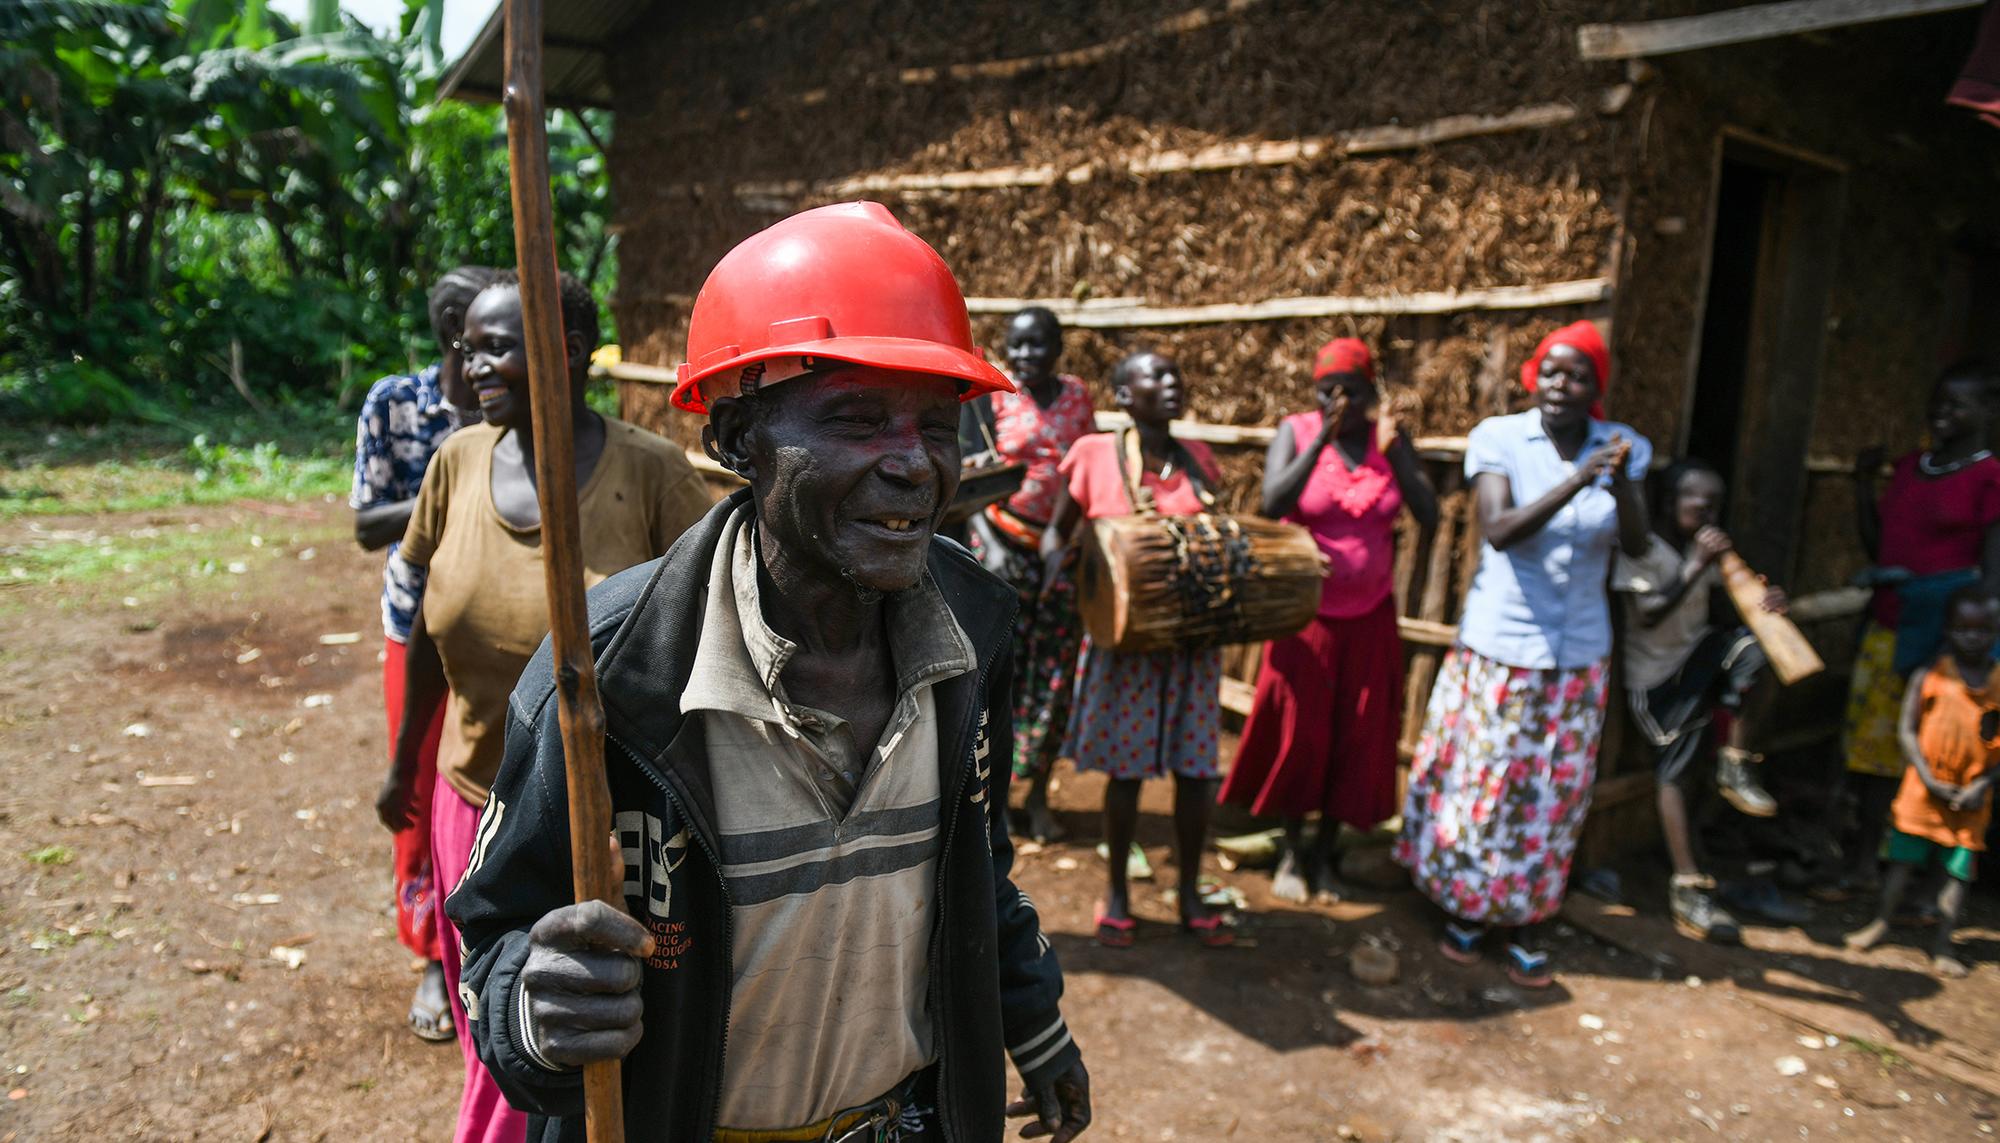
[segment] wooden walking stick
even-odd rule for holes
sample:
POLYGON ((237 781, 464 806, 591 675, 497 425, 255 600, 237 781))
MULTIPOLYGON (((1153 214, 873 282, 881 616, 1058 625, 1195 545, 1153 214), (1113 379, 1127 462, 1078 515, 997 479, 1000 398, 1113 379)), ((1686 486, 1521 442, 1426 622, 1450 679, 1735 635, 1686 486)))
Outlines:
MULTIPOLYGON (((558 710, 566 773, 574 895, 577 901, 600 900, 622 909, 622 873, 612 865, 610 797, 604 771, 604 716, 596 684, 586 610, 574 450, 573 404, 562 321, 547 157, 541 52, 541 0, 507 0, 505 27, 505 104, 518 275, 533 415, 535 464, 551 635, 556 669, 558 710)), ((621 1064, 613 1060, 585 1065, 586 1136, 591 1143, 623 1143, 621 1064)))

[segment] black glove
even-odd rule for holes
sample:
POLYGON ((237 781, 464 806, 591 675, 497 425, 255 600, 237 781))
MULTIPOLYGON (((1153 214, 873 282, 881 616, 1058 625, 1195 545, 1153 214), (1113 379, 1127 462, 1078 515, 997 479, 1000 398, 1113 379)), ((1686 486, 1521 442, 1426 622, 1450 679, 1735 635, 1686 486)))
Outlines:
POLYGON ((1051 1143, 1068 1143, 1084 1132, 1092 1120, 1088 1076, 1080 1059, 1064 1071, 1025 1091, 1022 1098, 1005 1108, 1007 1118, 1034 1117, 1019 1131, 1022 1138, 1050 1137, 1051 1143))
POLYGON ((525 1036, 541 1060, 558 1067, 578 1067, 591 1062, 620 1059, 634 1048, 642 1035, 641 958, 651 955, 655 943, 645 928, 627 914, 596 900, 555 909, 542 917, 529 932, 530 950, 520 974, 520 986, 527 992, 525 1036))

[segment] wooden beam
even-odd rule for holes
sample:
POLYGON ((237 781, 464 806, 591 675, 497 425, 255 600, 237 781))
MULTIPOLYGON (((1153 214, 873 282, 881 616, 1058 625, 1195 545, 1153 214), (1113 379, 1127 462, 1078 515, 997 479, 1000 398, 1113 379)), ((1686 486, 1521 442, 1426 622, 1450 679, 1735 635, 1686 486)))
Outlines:
POLYGON ((1352 315, 1384 315, 1395 316, 1538 308, 1602 303, 1612 297, 1613 283, 1604 277, 1529 286, 1507 286, 1385 295, 1284 297, 1245 303, 1222 303, 1175 307, 1155 307, 1147 305, 1095 305, 1064 299, 968 299, 968 309, 977 312, 1011 312, 1029 305, 1046 306, 1070 327, 1106 329, 1144 328, 1352 315))
MULTIPOLYGON (((1144 177, 1172 173, 1225 171, 1292 164, 1321 158, 1376 154, 1415 149, 1463 139, 1554 127, 1575 121, 1582 114, 1577 106, 1563 101, 1524 106, 1496 114, 1458 114, 1415 125, 1378 125, 1289 140, 1247 140, 1218 143, 1198 149, 1152 152, 1066 167, 1049 164, 999 167, 955 172, 862 175, 816 183, 798 180, 738 183, 731 189, 740 202, 764 204, 780 210, 809 195, 842 199, 882 193, 931 193, 1053 186, 1059 183, 1081 184, 1105 177, 1144 177)), ((1598 96, 1597 111, 1615 115, 1630 98, 1631 85, 1617 85, 1598 96)))
POLYGON ((1133 47, 1148 39, 1175 36, 1203 29, 1262 4, 1265 0, 1227 0, 1219 9, 1206 7, 1193 9, 1161 19, 1148 26, 1100 43, 1080 48, 1032 56, 930 67, 906 68, 897 75, 904 85, 929 85, 943 80, 1007 79, 1042 71, 1090 66, 1133 47))
POLYGON ((1080 300, 1001 297, 967 297, 966 302, 968 312, 974 314, 1010 315, 1031 306, 1044 306, 1056 311, 1061 316, 1086 311, 1117 311, 1144 306, 1144 297, 1122 296, 1121 297, 1089 298, 1080 300))
POLYGON ((1421 618, 1398 617, 1399 634, 1404 641, 1432 647, 1448 649, 1456 644, 1457 629, 1455 625, 1421 618))
POLYGON ((1983 0, 1788 0, 1776 3, 1758 4, 1697 16, 1619 24, 1593 24, 1580 27, 1577 37, 1579 56, 1586 60, 1624 59, 1669 54, 1899 18, 1979 7, 1983 0))
POLYGON ((1226 675, 1221 678, 1220 691, 1220 704, 1223 709, 1239 716, 1247 718, 1253 704, 1255 690, 1254 685, 1226 675))
MULTIPOLYGON (((1172 423, 1171 432, 1177 438, 1227 447, 1267 448, 1276 433, 1276 429, 1268 426, 1242 426, 1180 420, 1172 423)), ((1462 460, 1466 445, 1466 437, 1415 437, 1412 444, 1423 458, 1447 461, 1462 460)), ((1094 414, 1096 428, 1104 433, 1126 428, 1132 423, 1129 415, 1116 411, 1100 411, 1094 414)))

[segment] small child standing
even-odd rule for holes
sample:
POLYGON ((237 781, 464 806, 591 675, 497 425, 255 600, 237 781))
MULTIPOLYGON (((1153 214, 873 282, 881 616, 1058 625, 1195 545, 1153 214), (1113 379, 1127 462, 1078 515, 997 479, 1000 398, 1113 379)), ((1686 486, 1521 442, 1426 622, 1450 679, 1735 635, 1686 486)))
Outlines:
POLYGON ((1930 667, 1916 671, 1908 683, 1899 724, 1899 741, 1908 766, 1891 810, 1886 854, 1891 867, 1885 879, 1876 920, 1845 937, 1847 947, 1862 952, 1880 943, 1914 874, 1941 850, 1947 878, 1938 900, 1940 922, 1933 949, 1933 970, 1939 977, 1965 977, 1968 967, 1953 954, 1953 932, 1964 905, 1991 814, 1990 794, 2000 762, 2000 689, 1993 678, 1994 648, 2000 637, 2000 617, 1991 598, 1975 585, 1954 592, 1947 607, 1944 652, 1930 667))

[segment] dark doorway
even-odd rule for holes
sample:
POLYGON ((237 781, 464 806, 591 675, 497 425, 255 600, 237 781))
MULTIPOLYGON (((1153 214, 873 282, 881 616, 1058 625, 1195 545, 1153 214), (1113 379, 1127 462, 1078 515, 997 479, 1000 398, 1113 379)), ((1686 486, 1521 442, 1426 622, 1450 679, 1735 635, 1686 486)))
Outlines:
POLYGON ((1975 356, 2000 361, 2000 247, 1968 242, 1950 256, 1947 269, 1944 334, 1936 364, 1941 368, 1963 357, 1975 356))
POLYGON ((1711 462, 1733 488, 1745 387, 1750 366, 1751 337, 1766 208, 1776 176, 1771 172, 1724 156, 1717 182, 1710 273, 1692 405, 1684 454, 1711 462))
POLYGON ((1698 356, 1685 424, 1684 451, 1713 463, 1730 483, 1727 526, 1748 562, 1773 577, 1790 577, 1805 489, 1805 465, 1817 395, 1839 211, 1840 179, 1833 165, 1732 134, 1718 148, 1710 261, 1698 356))

